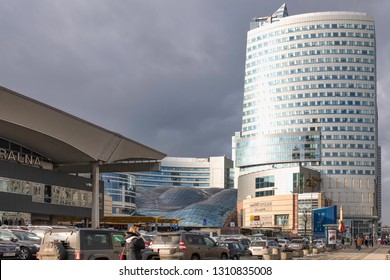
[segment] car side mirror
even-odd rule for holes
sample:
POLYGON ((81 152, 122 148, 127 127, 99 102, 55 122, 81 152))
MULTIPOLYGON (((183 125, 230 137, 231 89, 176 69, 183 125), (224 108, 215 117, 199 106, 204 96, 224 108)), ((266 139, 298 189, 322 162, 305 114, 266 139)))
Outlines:
POLYGON ((10 240, 13 242, 17 242, 19 240, 16 238, 11 238, 10 240))

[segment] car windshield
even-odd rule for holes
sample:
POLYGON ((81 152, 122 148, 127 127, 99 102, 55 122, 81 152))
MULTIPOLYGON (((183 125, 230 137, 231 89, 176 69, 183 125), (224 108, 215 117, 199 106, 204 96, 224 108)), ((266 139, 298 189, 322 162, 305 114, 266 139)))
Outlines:
POLYGON ((180 240, 180 235, 157 235, 154 241, 154 244, 179 244, 180 240))
POLYGON ((142 235, 142 237, 143 237, 145 241, 149 242, 153 241, 153 240, 155 236, 149 235, 142 235))
POLYGON ((36 241, 40 241, 40 237, 33 233, 27 232, 17 231, 13 231, 13 233, 17 236, 19 240, 25 240, 36 241))

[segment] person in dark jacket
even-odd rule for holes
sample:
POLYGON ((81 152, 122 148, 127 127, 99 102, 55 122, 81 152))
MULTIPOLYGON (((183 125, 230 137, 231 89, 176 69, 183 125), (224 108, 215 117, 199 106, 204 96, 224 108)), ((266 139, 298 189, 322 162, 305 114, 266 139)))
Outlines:
POLYGON ((141 235, 139 233, 139 227, 135 226, 131 226, 127 233, 126 238, 125 236, 126 244, 126 256, 127 260, 140 260, 142 259, 141 250, 145 249, 145 244, 143 240, 141 235))

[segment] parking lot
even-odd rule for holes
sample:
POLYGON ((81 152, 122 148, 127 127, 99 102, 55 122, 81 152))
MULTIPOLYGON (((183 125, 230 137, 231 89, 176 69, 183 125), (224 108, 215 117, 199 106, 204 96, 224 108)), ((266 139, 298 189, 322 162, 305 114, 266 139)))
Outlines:
MULTIPOLYGON (((157 232, 141 232, 146 246, 142 253, 142 259, 147 260, 206 260, 210 259, 255 260, 365 260, 369 259, 378 260, 384 260, 389 257, 390 245, 374 245, 374 247, 364 247, 359 251, 354 246, 338 244, 334 247, 326 246, 325 240, 316 240, 311 243, 306 238, 296 238, 291 240, 284 238, 269 238, 261 236, 224 235, 220 236, 204 231, 174 231, 165 233, 157 232)), ((45 227, 39 228, 35 227, 20 229, 2 227, 0 231, 1 235, 0 248, 0 259, 38 259, 42 260, 55 259, 118 260, 125 244, 125 232, 112 229, 100 229, 65 227, 45 227), (33 232, 40 233, 39 237, 33 232)))

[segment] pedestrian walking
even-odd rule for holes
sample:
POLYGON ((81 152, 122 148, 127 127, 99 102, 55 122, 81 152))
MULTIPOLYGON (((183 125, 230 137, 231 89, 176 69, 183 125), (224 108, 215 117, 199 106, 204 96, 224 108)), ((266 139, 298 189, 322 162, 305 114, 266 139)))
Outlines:
POLYGON ((360 251, 361 250, 362 240, 360 237, 361 236, 358 236, 356 242, 357 249, 360 251))
POLYGON ((140 260, 142 259, 141 250, 145 249, 145 244, 143 240, 141 235, 139 233, 139 227, 137 226, 131 226, 127 233, 126 238, 125 236, 126 244, 126 256, 127 260, 140 260))

